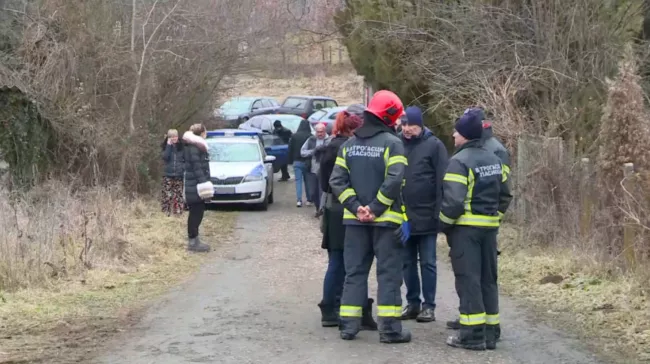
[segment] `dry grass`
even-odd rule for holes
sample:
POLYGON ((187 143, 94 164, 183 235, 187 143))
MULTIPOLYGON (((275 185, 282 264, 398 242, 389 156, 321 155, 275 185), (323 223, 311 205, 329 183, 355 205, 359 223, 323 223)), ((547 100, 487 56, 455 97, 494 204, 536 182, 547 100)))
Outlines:
POLYGON ((589 252, 557 248, 548 249, 536 248, 521 249, 516 230, 512 228, 507 226, 502 228, 499 237, 502 254, 499 259, 500 286, 504 292, 516 299, 524 300, 564 329, 569 329, 589 339, 599 351, 612 358, 613 362, 630 363, 635 360, 642 361, 650 361, 650 302, 648 302, 647 273, 622 274, 611 265, 604 264, 593 256, 589 252))
POLYGON ((346 105, 363 102, 363 78, 353 73, 345 73, 340 75, 327 77, 323 76, 319 77, 301 77, 290 79, 279 79, 241 76, 234 81, 230 80, 229 91, 222 96, 222 102, 229 97, 238 96, 257 96, 262 95, 276 98, 280 104, 288 95, 320 95, 334 97, 340 105, 346 105))
MULTIPOLYGON (((4 284, 11 283, 12 291, 0 290, 0 362, 31 362, 55 363, 78 362, 113 334, 133 321, 141 304, 163 292, 172 285, 184 279, 199 266, 204 257, 186 253, 184 236, 186 215, 181 218, 168 217, 161 213, 157 202, 140 200, 130 201, 121 198, 115 190, 95 190, 79 195, 69 195, 61 185, 57 189, 50 188, 30 194, 18 204, 19 230, 12 226, 13 210, 2 207, 0 215, 1 233, 0 278, 4 284), (88 239, 92 239, 92 248, 83 261, 78 257, 88 239), (47 265, 40 267, 37 263, 51 262, 54 269, 47 265)), ((206 213, 202 233, 208 242, 230 234, 236 214, 226 212, 206 213)))

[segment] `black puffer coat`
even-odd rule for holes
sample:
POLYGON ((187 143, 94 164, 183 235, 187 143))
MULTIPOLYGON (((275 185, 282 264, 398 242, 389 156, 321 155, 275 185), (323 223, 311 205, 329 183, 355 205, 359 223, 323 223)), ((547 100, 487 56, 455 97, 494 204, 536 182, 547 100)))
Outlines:
POLYGON ((167 144, 167 140, 166 138, 162 147, 162 158, 164 162, 164 176, 170 178, 183 178, 184 170, 184 158, 183 143, 179 142, 171 145, 167 144))
POLYGON ((321 156, 320 172, 321 184, 323 191, 330 194, 328 195, 333 201, 330 208, 324 208, 324 212, 322 217, 324 230, 321 248, 329 250, 343 250, 345 233, 345 228, 343 225, 343 207, 338 200, 335 195, 331 193, 331 189, 329 185, 329 179, 335 164, 339 148, 348 138, 343 136, 335 136, 325 148, 321 156))
POLYGON ((185 198, 188 205, 204 202, 198 194, 197 185, 206 182, 210 180, 209 156, 207 144, 205 140, 199 136, 194 135, 193 133, 188 131, 183 135, 185 168, 185 179, 184 183, 185 191, 185 198))
POLYGON ((289 164, 292 164, 297 161, 303 162, 309 165, 312 157, 302 157, 300 153, 301 148, 306 141, 308 139, 312 136, 309 122, 306 120, 302 120, 295 134, 291 136, 288 146, 288 150, 289 164))

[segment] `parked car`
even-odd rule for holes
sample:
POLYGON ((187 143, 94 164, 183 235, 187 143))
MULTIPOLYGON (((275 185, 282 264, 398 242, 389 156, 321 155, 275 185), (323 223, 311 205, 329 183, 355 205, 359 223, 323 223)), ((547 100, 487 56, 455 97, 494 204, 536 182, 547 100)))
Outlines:
POLYGON ((274 182, 272 164, 275 160, 274 156, 267 155, 266 151, 258 132, 228 129, 222 129, 208 132, 206 140, 208 148, 211 182, 214 186, 214 196, 206 202, 211 204, 228 203, 237 203, 254 204, 264 210, 268 209, 268 205, 273 203, 274 182))
POLYGON ((322 96, 288 96, 277 111, 278 114, 292 114, 300 116, 305 119, 316 111, 325 108, 337 107, 338 105, 337 101, 330 97, 322 96))
POLYGON ((275 99, 266 97, 247 97, 242 96, 231 98, 214 111, 214 116, 222 119, 228 122, 229 127, 235 128, 242 122, 247 120, 256 115, 271 114, 276 113, 280 106, 275 99))
POLYGON ((337 106, 339 107, 325 108, 321 109, 317 111, 310 115, 307 119, 314 128, 318 123, 324 123, 326 126, 326 130, 328 134, 331 134, 334 123, 337 116, 339 112, 344 110, 348 107, 342 106, 337 106))
MULTIPOLYGON (((283 126, 288 128, 294 133, 297 131, 300 123, 303 119, 297 115, 276 114, 272 115, 259 115, 252 118, 239 125, 239 129, 259 132, 267 153, 269 155, 277 157, 273 164, 274 173, 278 172, 282 166, 288 164, 288 145, 278 136, 273 134, 273 124, 275 120, 280 120, 283 126)), ((312 134, 316 134, 312 126, 311 130, 312 134)))

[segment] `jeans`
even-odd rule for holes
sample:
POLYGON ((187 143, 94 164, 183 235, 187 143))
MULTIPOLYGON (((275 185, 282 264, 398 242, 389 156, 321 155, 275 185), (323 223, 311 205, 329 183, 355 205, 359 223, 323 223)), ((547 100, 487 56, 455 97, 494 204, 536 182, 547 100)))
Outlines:
POLYGON ((307 167, 304 162, 299 161, 295 161, 293 164, 295 178, 296 192, 297 201, 302 201, 303 187, 303 181, 305 186, 305 194, 309 202, 309 194, 307 178, 306 176, 308 172, 307 167))
POLYGON ((189 212, 187 225, 188 231, 188 238, 193 239, 191 238, 196 238, 199 234, 199 228, 203 218, 206 206, 204 202, 200 202, 198 203, 191 204, 187 207, 189 207, 189 212))
POLYGON ((436 246, 437 234, 431 234, 427 235, 416 235, 411 237, 408 242, 405 250, 404 267, 404 282, 407 288, 407 293, 406 297, 409 305, 419 305, 423 302, 420 299, 420 279, 418 273, 418 252, 420 262, 419 262, 422 279, 422 297, 424 301, 423 308, 428 308, 435 309, 435 301, 437 278, 436 253, 436 246))
POLYGON ((308 201, 314 203, 317 211, 320 207, 321 192, 319 180, 317 174, 309 172, 306 174, 307 180, 308 201))
POLYGON ((345 269, 343 255, 343 250, 328 250, 328 265, 323 284, 323 294, 322 303, 327 306, 338 307, 340 304, 340 299, 342 294, 345 277, 345 269))

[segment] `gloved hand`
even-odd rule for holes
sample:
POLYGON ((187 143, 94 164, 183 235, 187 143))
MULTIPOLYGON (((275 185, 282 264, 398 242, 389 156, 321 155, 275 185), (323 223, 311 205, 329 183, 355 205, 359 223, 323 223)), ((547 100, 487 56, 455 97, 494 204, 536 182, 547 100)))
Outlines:
POLYGON ((403 221, 399 228, 395 230, 394 234, 395 234, 396 238, 400 241, 403 246, 406 246, 406 244, 411 235, 410 225, 409 221, 403 221))

